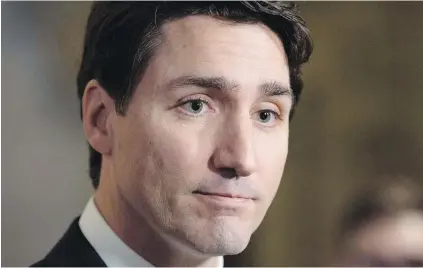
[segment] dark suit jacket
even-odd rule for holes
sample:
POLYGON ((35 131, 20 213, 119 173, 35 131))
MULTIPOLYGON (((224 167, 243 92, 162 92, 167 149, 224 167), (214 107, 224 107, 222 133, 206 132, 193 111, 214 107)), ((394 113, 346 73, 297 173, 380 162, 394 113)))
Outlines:
MULTIPOLYGON (((61 239, 45 257, 45 258, 30 266, 33 267, 107 267, 106 265, 95 250, 84 236, 79 226, 79 216, 72 223, 61 239)), ((225 256, 224 267, 232 267, 247 266, 243 261, 246 256, 239 255, 237 256, 225 256)))
POLYGON ((82 233, 78 223, 80 218, 78 216, 72 223, 64 235, 48 254, 45 258, 32 265, 34 267, 106 267, 106 265, 82 233))

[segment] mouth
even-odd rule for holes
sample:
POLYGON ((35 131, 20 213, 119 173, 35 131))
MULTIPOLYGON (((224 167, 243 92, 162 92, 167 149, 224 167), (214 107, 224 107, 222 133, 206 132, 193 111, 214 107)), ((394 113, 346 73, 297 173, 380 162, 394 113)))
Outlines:
POLYGON ((205 205, 210 209, 214 210, 214 215, 227 216, 238 216, 243 213, 245 213, 253 208, 255 201, 252 197, 236 193, 226 192, 213 192, 197 191, 193 192, 195 198, 201 203, 205 205))
POLYGON ((222 192, 209 192, 197 191, 192 192, 195 194, 211 197, 215 197, 220 198, 218 197, 224 198, 236 200, 254 200, 254 198, 253 197, 245 196, 241 194, 230 193, 222 192))

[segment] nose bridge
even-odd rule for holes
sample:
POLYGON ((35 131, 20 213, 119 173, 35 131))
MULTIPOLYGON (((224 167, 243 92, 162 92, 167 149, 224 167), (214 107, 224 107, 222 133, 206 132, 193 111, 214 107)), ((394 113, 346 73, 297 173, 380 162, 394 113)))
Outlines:
POLYGON ((218 150, 219 166, 225 168, 232 168, 236 170, 238 176, 247 176, 254 172, 255 166, 255 158, 253 134, 253 126, 248 114, 247 116, 239 115, 228 118, 222 126, 221 134, 222 133, 218 150))

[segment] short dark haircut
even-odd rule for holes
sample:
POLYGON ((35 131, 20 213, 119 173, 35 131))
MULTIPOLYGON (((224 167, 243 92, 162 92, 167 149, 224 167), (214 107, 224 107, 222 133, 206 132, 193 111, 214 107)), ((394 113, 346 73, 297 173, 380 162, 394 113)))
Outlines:
MULTIPOLYGON (((124 115, 133 93, 134 89, 141 80, 142 76, 161 41, 161 26, 170 21, 192 15, 207 15, 220 20, 238 23, 245 23, 249 24, 262 23, 275 32, 282 41, 288 60, 291 86, 294 97, 294 104, 290 115, 291 119, 303 87, 300 68, 302 64, 308 61, 312 51, 312 40, 304 21, 300 16, 298 6, 293 3, 275 1, 257 2, 208 2, 204 1, 180 2, 155 1, 151 2, 94 2, 87 23, 84 43, 82 60, 77 78, 78 95, 81 100, 87 83, 93 79, 97 80, 115 102, 116 112, 120 115, 124 115)), ((99 183, 101 165, 101 154, 89 146, 90 158, 89 162, 90 174, 93 185, 96 189, 99 183)))

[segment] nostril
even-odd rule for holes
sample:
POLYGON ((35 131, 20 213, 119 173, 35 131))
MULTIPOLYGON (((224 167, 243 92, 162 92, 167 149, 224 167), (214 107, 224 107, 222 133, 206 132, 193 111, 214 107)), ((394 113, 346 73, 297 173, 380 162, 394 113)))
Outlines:
POLYGON ((219 173, 223 178, 230 179, 234 179, 238 177, 236 170, 233 168, 221 168, 219 169, 219 173))

